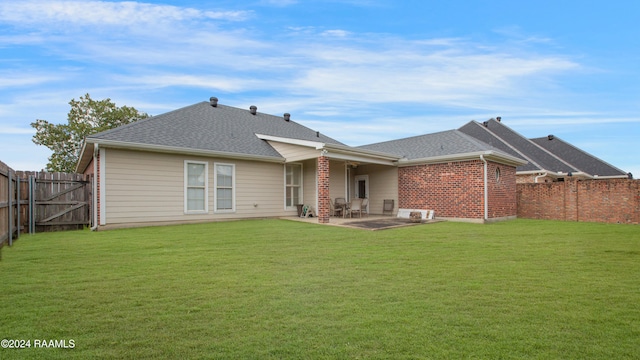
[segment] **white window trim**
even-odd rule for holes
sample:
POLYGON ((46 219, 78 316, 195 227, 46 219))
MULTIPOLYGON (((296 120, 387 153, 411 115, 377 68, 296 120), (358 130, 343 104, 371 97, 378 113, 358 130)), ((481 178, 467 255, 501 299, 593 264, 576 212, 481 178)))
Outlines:
POLYGON ((209 197, 208 192, 209 188, 208 173, 208 162, 188 160, 184 160, 184 213, 189 215, 194 214, 208 214, 209 197), (205 166, 205 184, 204 188, 205 192, 204 203, 204 210, 188 210, 188 164, 200 164, 205 166))
POLYGON ((286 179, 287 173, 287 165, 300 165, 300 184, 299 189, 300 193, 299 195, 300 199, 300 203, 304 203, 304 165, 301 163, 288 163, 283 165, 283 179, 284 184, 283 195, 284 195, 283 200, 285 210, 297 210, 296 204, 292 204, 292 206, 287 206, 287 183, 286 179))
POLYGON ((236 165, 231 163, 224 163, 214 162, 214 213, 236 213, 236 165), (231 166, 232 170, 232 209, 218 209, 217 206, 217 166, 231 166))

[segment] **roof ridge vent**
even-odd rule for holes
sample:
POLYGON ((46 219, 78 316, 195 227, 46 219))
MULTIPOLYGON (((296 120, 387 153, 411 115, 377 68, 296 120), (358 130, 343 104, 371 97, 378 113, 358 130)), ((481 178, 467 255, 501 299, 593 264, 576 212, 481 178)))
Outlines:
POLYGON ((285 121, 289 122, 290 120, 290 114, 288 113, 284 113, 284 115, 283 116, 285 121))
POLYGON ((251 105, 250 108, 250 112, 252 115, 256 115, 257 111, 257 107, 255 105, 251 105))
POLYGON ((217 107, 218 99, 217 97, 211 97, 210 100, 210 105, 213 107, 217 107))

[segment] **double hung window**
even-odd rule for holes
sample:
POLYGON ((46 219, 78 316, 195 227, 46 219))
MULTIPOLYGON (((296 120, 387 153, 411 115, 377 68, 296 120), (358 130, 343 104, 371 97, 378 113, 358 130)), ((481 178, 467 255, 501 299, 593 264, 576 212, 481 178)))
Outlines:
POLYGON ((302 203, 302 164, 287 164, 285 167, 285 182, 286 186, 285 191, 286 192, 285 199, 285 207, 290 208, 302 203))
POLYGON ((228 164, 216 163, 215 166, 215 212, 231 212, 235 211, 235 164, 228 164))

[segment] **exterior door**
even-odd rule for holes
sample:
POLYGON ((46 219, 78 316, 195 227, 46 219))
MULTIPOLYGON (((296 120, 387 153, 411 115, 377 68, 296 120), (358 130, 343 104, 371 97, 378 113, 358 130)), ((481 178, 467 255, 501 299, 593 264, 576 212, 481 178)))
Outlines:
POLYGON ((354 197, 357 198, 368 198, 369 196, 369 176, 367 175, 357 175, 359 176, 355 176, 355 192, 354 197))

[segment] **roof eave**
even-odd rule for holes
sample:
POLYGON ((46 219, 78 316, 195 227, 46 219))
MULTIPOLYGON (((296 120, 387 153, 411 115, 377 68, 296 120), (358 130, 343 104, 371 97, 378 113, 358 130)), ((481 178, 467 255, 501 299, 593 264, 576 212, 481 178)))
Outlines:
POLYGON ((255 135, 262 140, 278 142, 307 147, 322 151, 327 151, 323 154, 331 158, 354 161, 359 161, 394 166, 401 157, 399 156, 377 151, 367 150, 336 144, 297 139, 260 134, 255 135))
POLYGON ((242 160, 248 160, 269 162, 284 163, 285 159, 281 157, 238 153, 210 150, 189 148, 150 144, 126 142, 111 140, 88 138, 87 143, 97 144, 104 147, 123 149, 146 151, 152 152, 169 153, 200 156, 215 157, 221 157, 242 160))
POLYGON ((93 157, 93 153, 94 145, 93 143, 89 143, 85 140, 82 147, 76 166, 75 173, 84 173, 91 161, 93 157))
POLYGON ((361 156, 365 156, 377 158, 382 160, 391 161, 399 161, 401 158, 401 156, 393 155, 388 153, 370 150, 366 150, 347 146, 334 144, 324 144, 324 146, 322 149, 333 152, 338 153, 349 154, 361 156))
POLYGON ((438 156, 415 159, 400 160, 397 166, 409 166, 421 164, 431 164, 451 162, 477 160, 482 156, 484 159, 516 167, 528 163, 525 161, 513 156, 502 153, 490 150, 488 151, 482 151, 438 156))

